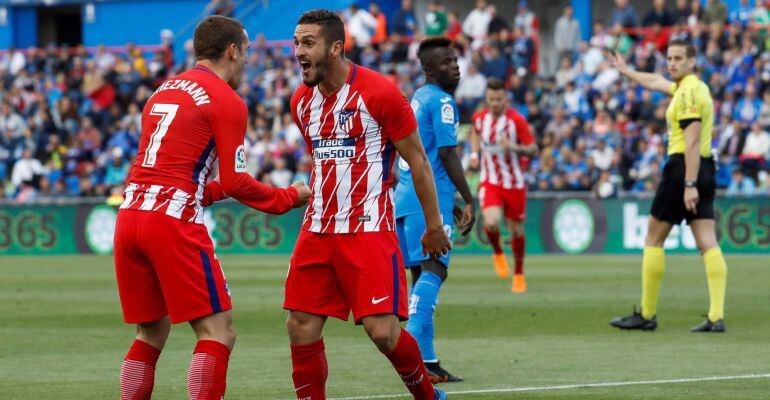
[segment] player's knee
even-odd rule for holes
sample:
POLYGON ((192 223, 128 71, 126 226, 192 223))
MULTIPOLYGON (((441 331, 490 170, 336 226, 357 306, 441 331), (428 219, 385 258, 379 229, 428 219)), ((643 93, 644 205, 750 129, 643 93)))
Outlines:
POLYGON ((438 276, 442 281, 442 282, 446 280, 448 276, 448 271, 447 267, 443 265, 440 261, 434 260, 426 261, 422 267, 423 271, 430 272, 438 276))
POLYGON ((489 231, 495 233, 499 231, 499 219, 495 217, 485 217, 484 220, 484 228, 489 231))
POLYGON ((662 237, 657 237, 648 233, 645 238, 645 246, 650 247, 663 247, 665 241, 665 237, 661 238, 662 237))
POLYGON ((511 224, 511 228, 512 234, 515 237, 519 237, 524 235, 525 234, 524 229, 524 227, 522 223, 517 222, 511 224))
POLYGON ((137 324, 137 334, 136 338, 158 349, 162 349, 169 335, 171 325, 167 316, 166 318, 149 323, 137 324))
POLYGON ((710 250, 718 246, 718 245, 715 240, 702 240, 697 243, 697 246, 701 254, 704 254, 710 250))
POLYGON ((320 339, 320 329, 314 321, 298 316, 293 313, 290 313, 286 321, 287 330, 291 343, 296 344, 305 344, 312 343, 320 339))
POLYGON ((394 333, 389 324, 383 323, 377 323, 375 324, 365 324, 365 329, 371 340, 378 348, 381 352, 386 353, 390 352, 396 345, 398 337, 394 333))

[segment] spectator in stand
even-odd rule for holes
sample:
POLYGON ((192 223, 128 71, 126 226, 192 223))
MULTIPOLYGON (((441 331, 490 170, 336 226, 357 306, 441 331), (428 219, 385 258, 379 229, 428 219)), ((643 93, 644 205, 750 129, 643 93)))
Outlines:
POLYGON ((0 59, 0 71, 6 72, 11 76, 16 76, 21 71, 25 68, 27 61, 25 55, 12 46, 8 50, 0 59))
POLYGON ((756 88, 752 85, 746 86, 745 94, 735 105, 733 113, 733 119, 740 121, 746 124, 747 126, 757 121, 760 115, 762 104, 762 100, 756 97, 756 88))
POLYGON ((448 22, 447 15, 443 7, 439 1, 432 1, 428 6, 428 11, 425 15, 425 34, 428 36, 438 36, 443 35, 446 33, 448 26, 448 22))
POLYGON ((594 159, 595 164, 597 168, 603 171, 609 170, 612 164, 612 160, 614 155, 613 149, 607 145, 607 141, 603 138, 599 138, 596 142, 596 148, 590 152, 590 156, 594 159))
POLYGON ((554 40, 555 47, 558 54, 559 59, 568 58, 572 60, 579 48, 581 37, 580 24, 574 17, 574 11, 573 6, 569 5, 564 8, 562 16, 557 20, 555 25, 554 40))
POLYGON ((492 16, 485 0, 476 0, 476 6, 466 17, 462 25, 463 32, 473 40, 472 44, 474 49, 480 48, 488 32, 487 30, 489 26, 492 16))
POLYGON ((770 155, 770 134, 761 127, 759 123, 752 123, 750 133, 746 136, 744 146, 740 158, 742 167, 752 179, 756 177, 759 170, 764 169, 767 160, 770 155))
POLYGON ((15 162, 12 170, 11 181, 14 185, 18 187, 24 182, 31 182, 45 173, 42 163, 37 159, 33 158, 33 151, 30 147, 23 150, 22 157, 15 162))
POLYGON ((98 71, 105 73, 109 71, 114 67, 116 60, 114 54, 108 52, 104 45, 100 45, 97 50, 96 54, 92 59, 98 71))
POLYGON ((2 105, 0 105, 0 131, 5 132, 12 131, 12 138, 19 138, 23 136, 23 132, 27 127, 25 120, 17 113, 13 109, 11 105, 8 101, 3 101, 2 105))
POLYGON ((516 73, 524 75, 528 72, 534 72, 531 70, 535 54, 535 45, 532 39, 526 35, 523 29, 518 25, 514 30, 513 59, 513 65, 516 69, 516 73))
POLYGON ((665 0, 653 0, 652 8, 648 11, 643 20, 642 25, 646 27, 652 26, 657 24, 663 27, 674 25, 674 20, 672 16, 666 8, 665 0))
POLYGON ((696 26, 698 23, 703 21, 703 13, 704 13, 702 5, 701 0, 692 0, 690 8, 690 14, 687 20, 687 26, 692 27, 696 26))
POLYGON ((518 4, 518 10, 514 20, 514 29, 521 28, 524 34, 529 37, 536 35, 539 24, 537 17, 528 7, 528 4, 526 0, 520 0, 518 4))
POLYGON ((372 41, 372 34, 377 26, 378 21, 374 16, 367 11, 362 9, 355 3, 349 7, 349 14, 346 27, 351 37, 355 40, 354 44, 358 49, 355 51, 359 52, 370 45, 372 41))
POLYGON ((461 116, 461 123, 469 122, 472 114, 481 101, 485 94, 485 91, 487 79, 483 74, 479 73, 476 64, 469 65, 467 74, 462 75, 459 83, 455 92, 455 97, 461 116))
POLYGON ((727 189, 726 194, 728 196, 745 195, 754 195, 757 189, 756 184, 753 179, 749 177, 744 175, 741 169, 733 169, 731 181, 727 189))
POLYGON ((740 0, 740 5, 735 9, 729 13, 729 23, 739 23, 744 28, 746 28, 751 20, 751 16, 754 8, 750 6, 749 0, 740 0))
POLYGON ((286 160, 282 157, 276 157, 273 161, 273 169, 269 175, 271 184, 276 187, 285 188, 289 187, 292 182, 293 174, 286 166, 286 160))
POLYGON ((487 8, 490 18, 487 29, 487 33, 491 40, 498 40, 501 32, 510 32, 510 26, 504 18, 498 14, 497 9, 495 5, 490 4, 487 8))
POLYGON ((630 56, 632 47, 634 43, 632 39, 625 31, 623 27, 620 23, 616 23, 611 30, 611 34, 607 41, 606 46, 610 51, 616 52, 626 57, 630 56))
POLYGON ((760 109, 758 122, 759 122, 761 126, 765 129, 770 129, 770 89, 765 89, 763 97, 762 105, 760 109))
POLYGON ((402 0, 401 7, 395 14, 393 19, 392 32, 403 36, 410 37, 414 35, 416 27, 416 19, 413 10, 411 0, 402 0))
POLYGON ((557 89, 561 89, 569 82, 574 82, 580 72, 579 68, 574 64, 571 57, 567 56, 563 56, 560 60, 561 60, 559 68, 555 74, 555 81, 557 89))
POLYGON ((623 27, 628 28, 637 26, 637 15, 634 7, 629 4, 628 0, 615 0, 615 7, 612 11, 610 18, 609 25, 612 26, 619 24, 623 27))
POLYGON ((369 6, 369 12, 377 21, 371 41, 376 48, 387 40, 387 18, 384 12, 382 12, 379 6, 376 2, 372 2, 369 6))
POLYGON ((446 36, 452 40, 456 42, 459 38, 458 36, 462 34, 463 30, 462 25, 460 22, 456 12, 451 11, 447 14, 448 22, 448 27, 446 32, 446 36))
MULTIPOLYGON (((510 65, 510 60, 500 53, 499 49, 496 47, 491 47, 488 54, 483 63, 481 70, 482 74, 486 77, 493 77, 505 81, 506 76, 510 65)), ((517 68, 518 64, 516 64, 517 68)))
POLYGON ((717 24, 724 24, 727 22, 728 12, 726 6, 722 0, 708 0, 708 4, 705 9, 703 15, 702 20, 706 25, 717 24))
POLYGON ((684 26, 688 24, 688 19, 691 13, 689 2, 691 0, 676 0, 676 3, 673 12, 671 13, 671 17, 674 25, 679 25, 684 26))

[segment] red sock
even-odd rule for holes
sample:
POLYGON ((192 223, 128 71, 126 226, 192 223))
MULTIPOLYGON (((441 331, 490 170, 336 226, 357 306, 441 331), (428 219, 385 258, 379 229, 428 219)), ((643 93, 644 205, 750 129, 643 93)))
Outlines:
POLYGON ((416 400, 434 400, 434 392, 433 387, 428 378, 418 345, 416 341, 406 330, 402 329, 396 346, 390 353, 385 354, 392 364, 405 384, 416 400))
POLYGON ((493 248, 494 254, 503 254, 503 249, 500 242, 500 234, 499 230, 494 230, 494 231, 490 229, 485 227, 484 230, 486 234, 489 241, 493 248))
POLYGON ((525 236, 523 235, 521 236, 513 237, 512 242, 512 248, 514 256, 515 263, 515 267, 514 274, 523 274, 523 268, 525 252, 525 236))
POLYGON ((136 339, 130 348, 123 362, 121 370, 120 381, 121 400, 141 400, 150 399, 153 391, 154 381, 155 366, 161 351, 143 341, 136 339))
POLYGON ((291 345, 291 356, 293 368, 292 376, 296 393, 297 399, 320 400, 325 400, 325 386, 328 375, 328 367, 323 339, 321 339, 317 342, 305 345, 291 345))
POLYGON ((194 351, 188 374, 188 396, 190 400, 220 400, 224 397, 226 386, 226 377, 230 351, 224 344, 211 340, 199 340, 194 351))

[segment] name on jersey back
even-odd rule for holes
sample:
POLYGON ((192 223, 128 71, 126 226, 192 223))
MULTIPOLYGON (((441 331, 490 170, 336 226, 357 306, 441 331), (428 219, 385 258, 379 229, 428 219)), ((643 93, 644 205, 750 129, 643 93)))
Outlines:
POLYGON ((163 91, 170 90, 180 90, 189 94, 195 102, 197 107, 198 106, 211 103, 210 102, 209 96, 205 89, 196 82, 188 80, 172 79, 163 83, 153 94, 153 96, 163 91))

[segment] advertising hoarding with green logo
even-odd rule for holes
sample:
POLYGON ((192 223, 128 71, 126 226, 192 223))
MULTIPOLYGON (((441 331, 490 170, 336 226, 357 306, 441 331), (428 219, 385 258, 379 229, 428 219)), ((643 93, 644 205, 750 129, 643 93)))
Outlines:
MULTIPOLYGON (((639 253, 643 247, 649 215, 650 200, 616 199, 574 199, 529 199, 526 224, 528 254, 556 253, 569 254, 595 253, 630 254, 639 253)), ((117 209, 106 205, 80 204, 74 205, 0 206, 0 254, 73 254, 80 253, 111 254, 117 209)), ((214 205, 206 210, 204 222, 220 254, 254 254, 258 253, 291 254, 299 230, 303 214, 302 210, 294 210, 282 216, 266 215, 231 200, 214 205)), ((717 232, 720 244, 726 253, 745 252, 770 253, 770 201, 765 198, 720 198, 717 202, 717 232)), ((489 252, 489 247, 480 221, 467 237, 454 236, 454 250, 456 254, 489 252)), ((665 244, 668 252, 696 252, 695 239, 686 224, 675 226, 665 244)), ((503 228, 503 243, 509 243, 509 233, 503 228)))

